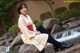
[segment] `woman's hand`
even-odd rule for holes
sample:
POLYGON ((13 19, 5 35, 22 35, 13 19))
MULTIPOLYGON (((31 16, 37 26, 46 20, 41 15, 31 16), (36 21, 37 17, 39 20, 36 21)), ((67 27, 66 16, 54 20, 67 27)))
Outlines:
POLYGON ((38 35, 42 33, 40 31, 36 31, 36 35, 38 35))
MULTIPOLYGON (((38 35, 42 33, 38 31, 37 32, 36 30, 36 35, 38 35)), ((30 38, 30 40, 34 38, 36 36, 34 36, 30 38)))

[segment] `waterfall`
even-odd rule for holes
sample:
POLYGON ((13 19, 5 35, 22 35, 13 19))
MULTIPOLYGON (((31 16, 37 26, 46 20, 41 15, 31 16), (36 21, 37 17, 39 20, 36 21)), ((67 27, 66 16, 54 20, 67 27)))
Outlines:
POLYGON ((9 52, 10 48, 10 46, 1 46, 0 51, 0 53, 5 53, 9 52))
POLYGON ((1 46, 0 47, 0 53, 6 53, 10 51, 10 47, 11 47, 9 42, 8 41, 5 45, 1 46))
POLYGON ((72 29, 71 29, 58 33, 55 35, 54 36, 54 37, 57 41, 62 42, 68 41, 74 39, 78 39, 76 38, 80 37, 80 27, 72 29))

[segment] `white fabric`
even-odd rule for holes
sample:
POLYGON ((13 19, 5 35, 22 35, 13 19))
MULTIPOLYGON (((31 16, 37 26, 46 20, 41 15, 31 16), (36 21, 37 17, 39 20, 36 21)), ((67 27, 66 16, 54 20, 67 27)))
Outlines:
POLYGON ((48 38, 48 34, 46 34, 44 33, 44 34, 39 34, 39 35, 36 35, 36 32, 35 31, 37 31, 35 26, 29 15, 26 15, 26 16, 20 15, 19 20, 18 20, 18 25, 23 34, 21 34, 21 37, 24 43, 26 44, 33 44, 35 47, 37 47, 38 50, 41 51, 46 46, 46 43, 48 38), (30 31, 30 30, 28 30, 27 26, 32 24, 33 28, 34 31, 30 31), (33 39, 30 39, 31 37, 34 37, 33 39), (28 16, 26 17, 26 16, 28 16), (34 36, 35 36, 35 37, 34 36))

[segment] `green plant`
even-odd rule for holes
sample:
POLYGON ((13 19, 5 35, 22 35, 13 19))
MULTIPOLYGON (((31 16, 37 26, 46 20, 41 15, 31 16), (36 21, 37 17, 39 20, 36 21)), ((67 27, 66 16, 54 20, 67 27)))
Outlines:
POLYGON ((19 31, 18 24, 15 24, 11 26, 8 31, 12 34, 15 35, 17 35, 19 31))
POLYGON ((69 9, 80 9, 80 2, 72 2, 71 4, 70 2, 69 9))
POLYGON ((40 15, 40 20, 44 20, 50 18, 54 17, 53 16, 51 12, 45 12, 40 15))
POLYGON ((67 10, 67 8, 65 7, 62 7, 55 9, 55 14, 58 14, 63 12, 67 10))
POLYGON ((69 19, 73 17, 75 17, 80 16, 80 10, 79 9, 75 10, 77 9, 69 9, 71 10, 67 10, 60 14, 56 14, 54 17, 58 18, 62 21, 69 19))
POLYGON ((14 16, 14 15, 11 10, 13 6, 17 3, 17 0, 0 0, 0 29, 2 25, 4 29, 5 27, 5 30, 3 30, 4 32, 8 30, 8 29, 12 24, 12 19, 14 16))
POLYGON ((36 27, 43 24, 43 21, 41 21, 35 20, 34 23, 36 27))

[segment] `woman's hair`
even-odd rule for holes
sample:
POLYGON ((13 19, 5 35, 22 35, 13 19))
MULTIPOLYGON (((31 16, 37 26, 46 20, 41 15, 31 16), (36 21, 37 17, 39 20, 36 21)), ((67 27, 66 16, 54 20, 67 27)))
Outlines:
POLYGON ((17 10, 19 14, 21 14, 20 10, 22 9, 23 5, 27 8, 28 11, 28 8, 26 4, 22 2, 21 2, 17 4, 17 10))

